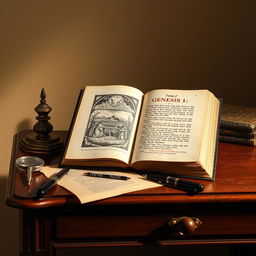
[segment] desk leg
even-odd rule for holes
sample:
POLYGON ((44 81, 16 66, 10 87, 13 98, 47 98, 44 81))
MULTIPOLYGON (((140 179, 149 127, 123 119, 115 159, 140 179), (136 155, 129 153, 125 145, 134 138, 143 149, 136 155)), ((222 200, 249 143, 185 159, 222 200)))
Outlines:
POLYGON ((20 213, 20 234, 21 246, 20 250, 21 252, 20 256, 43 256, 50 255, 49 237, 50 237, 50 226, 48 222, 44 217, 39 214, 36 214, 36 211, 31 211, 21 210, 20 213))

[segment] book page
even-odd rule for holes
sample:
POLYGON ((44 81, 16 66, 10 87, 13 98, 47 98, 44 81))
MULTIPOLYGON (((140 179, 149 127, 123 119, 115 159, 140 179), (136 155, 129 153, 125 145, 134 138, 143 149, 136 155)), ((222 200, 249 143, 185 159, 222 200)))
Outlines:
POLYGON ((137 89, 129 86, 86 86, 84 93, 74 125, 70 139, 65 157, 67 159, 86 159, 109 158, 114 158, 122 161, 128 163, 136 129, 141 106, 143 93, 137 89))
MULTIPOLYGON (((115 172, 97 171, 97 173, 111 174, 125 176, 130 178, 127 180, 117 180, 113 179, 99 178, 84 176, 83 174, 87 172, 86 170, 70 169, 68 173, 61 178, 58 182, 58 184, 64 187, 77 196, 81 203, 86 203, 116 196, 126 193, 132 192, 144 189, 152 188, 162 186, 158 183, 153 182, 146 180, 141 176, 137 174, 124 172, 115 172)), ((54 168, 46 166, 40 171, 48 177, 55 175, 56 173, 60 171, 60 168, 54 168)), ((91 173, 95 171, 90 170, 91 173)))
POLYGON ((163 161, 192 162, 197 161, 200 153, 201 140, 204 124, 205 114, 204 110, 206 109, 208 100, 208 90, 154 90, 145 94, 142 112, 137 134, 137 138, 134 149, 132 162, 149 160, 150 161, 163 161))

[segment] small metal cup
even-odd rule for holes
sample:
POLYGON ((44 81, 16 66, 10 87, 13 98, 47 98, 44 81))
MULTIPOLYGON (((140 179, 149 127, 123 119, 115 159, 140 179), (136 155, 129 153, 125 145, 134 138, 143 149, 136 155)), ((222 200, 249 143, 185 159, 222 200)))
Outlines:
POLYGON ((29 186, 30 186, 32 178, 32 173, 38 171, 39 171, 43 168, 44 164, 44 160, 38 157, 30 156, 24 156, 16 159, 16 166, 20 171, 25 172, 26 172, 27 176, 27 182, 29 186))

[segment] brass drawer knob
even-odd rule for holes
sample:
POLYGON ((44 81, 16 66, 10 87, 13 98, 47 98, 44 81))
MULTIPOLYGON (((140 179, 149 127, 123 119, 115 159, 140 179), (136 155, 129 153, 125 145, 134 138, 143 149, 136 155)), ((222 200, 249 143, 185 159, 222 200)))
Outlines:
POLYGON ((173 230, 175 230, 178 234, 183 235, 188 235, 193 233, 202 223, 198 218, 192 217, 187 217, 183 216, 185 217, 175 217, 171 219, 168 223, 169 227, 173 230))

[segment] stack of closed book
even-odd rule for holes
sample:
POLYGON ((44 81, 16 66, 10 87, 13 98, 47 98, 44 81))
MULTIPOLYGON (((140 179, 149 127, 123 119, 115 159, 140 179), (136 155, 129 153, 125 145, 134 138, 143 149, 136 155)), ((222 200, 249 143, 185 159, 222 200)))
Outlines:
POLYGON ((256 108, 234 105, 227 104, 223 104, 222 107, 221 120, 220 125, 219 140, 223 142, 227 142, 232 143, 252 146, 256 146, 256 108))

